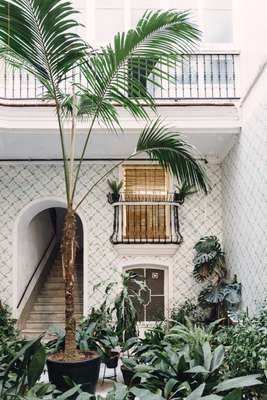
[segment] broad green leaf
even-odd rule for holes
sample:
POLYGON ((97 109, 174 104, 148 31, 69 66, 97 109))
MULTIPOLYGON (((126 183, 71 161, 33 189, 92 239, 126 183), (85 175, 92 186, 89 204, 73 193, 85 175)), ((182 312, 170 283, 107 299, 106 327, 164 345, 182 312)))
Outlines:
POLYGON ((160 395, 162 394, 157 394, 153 393, 146 389, 138 388, 134 387, 130 389, 130 391, 131 393, 138 397, 139 400, 164 400, 164 398, 160 395))
POLYGON ((168 397, 173 390, 176 384, 177 386, 178 382, 176 379, 171 378, 171 379, 168 380, 165 386, 164 391, 164 395, 167 399, 168 397))
POLYGON ((213 372, 219 368, 222 364, 224 359, 224 353, 225 355, 224 347, 221 345, 214 350, 214 351, 211 363, 211 371, 213 372))
POLYGON ((258 379, 262 376, 258 374, 256 375, 251 375, 230 379, 229 379, 217 385, 215 388, 216 393, 239 388, 250 387, 257 385, 261 385, 263 383, 258 380, 258 379))
POLYGON ((188 396, 187 396, 185 400, 200 400, 205 388, 206 384, 204 383, 202 384, 197 388, 188 396))
POLYGON ((28 382, 29 387, 32 387, 37 381, 40 377, 43 371, 45 365, 46 357, 46 353, 44 348, 41 344, 40 347, 33 355, 30 361, 28 366, 28 370, 27 374, 28 382))
POLYGON ((210 345, 208 342, 205 342, 202 347, 204 360, 204 365, 205 369, 209 371, 210 369, 212 358, 211 346, 210 345))
POLYGON ((223 396, 223 400, 241 400, 242 398, 242 389, 235 389, 235 390, 228 394, 224 397, 223 396))
POLYGON ((187 373, 191 373, 195 374, 199 373, 203 374, 207 374, 210 372, 207 369, 202 366, 198 365, 200 366, 197 366, 193 367, 186 371, 187 373))

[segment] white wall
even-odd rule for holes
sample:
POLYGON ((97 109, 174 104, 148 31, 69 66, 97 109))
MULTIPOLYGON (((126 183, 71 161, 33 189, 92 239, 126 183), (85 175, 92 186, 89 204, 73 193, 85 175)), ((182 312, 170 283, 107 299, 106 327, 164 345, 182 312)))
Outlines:
POLYGON ((234 33, 236 46, 241 52, 240 60, 241 76, 241 85, 242 93, 245 93, 248 87, 258 71, 260 66, 267 59, 267 49, 266 45, 267 29, 266 16, 267 18, 267 4, 266 0, 257 0, 251 1, 237 0, 233 0, 234 10, 234 33))
POLYGON ((19 246, 18 251, 18 257, 20 261, 18 272, 17 289, 17 297, 20 299, 26 286, 34 271, 41 259, 50 242, 54 235, 54 231, 48 209, 35 216, 31 222, 22 231, 18 242, 19 246))
POLYGON ((125 31, 136 26, 137 22, 147 9, 164 9, 191 10, 192 14, 192 21, 196 23, 203 32, 203 42, 210 48, 225 47, 232 43, 233 38, 232 29, 232 2, 237 0, 73 0, 74 7, 80 11, 79 21, 87 27, 81 29, 81 33, 85 35, 90 44, 94 46, 105 44, 112 41, 114 34, 120 31, 125 31))
MULTIPOLYGON (((219 165, 208 165, 208 173, 213 189, 209 196, 199 195, 192 196, 180 210, 180 216, 181 232, 184 238, 183 244, 177 247, 176 256, 120 256, 112 245, 109 239, 113 229, 113 207, 108 204, 106 196, 109 189, 106 180, 97 186, 84 203, 80 210, 84 217, 84 227, 88 252, 84 261, 85 267, 85 276, 88 276, 85 286, 85 304, 93 305, 103 300, 103 294, 101 290, 93 291, 94 285, 102 281, 106 282, 120 279, 120 274, 124 266, 146 264, 162 265, 169 267, 170 291, 170 300, 184 301, 186 297, 193 298, 198 292, 199 286, 192 277, 192 269, 193 245, 202 235, 213 234, 222 238, 221 169, 219 165)), ((61 164, 52 164, 16 163, 11 165, 5 164, 0 167, 1 196, 0 205, 0 296, 11 305, 12 291, 12 259, 14 248, 11 238, 14 227, 14 222, 22 209, 34 200, 50 197, 65 199, 63 169, 61 164)), ((88 164, 83 165, 77 196, 81 198, 88 188, 88 182, 92 184, 111 167, 111 164, 88 164)), ((110 179, 118 178, 119 170, 115 170, 110 179)))
POLYGON ((265 69, 258 82, 241 108, 242 120, 242 132, 238 141, 223 163, 223 205, 224 227, 224 239, 227 262, 233 274, 237 274, 243 286, 243 308, 248 307, 250 312, 255 312, 267 297, 267 91, 267 70, 265 69))

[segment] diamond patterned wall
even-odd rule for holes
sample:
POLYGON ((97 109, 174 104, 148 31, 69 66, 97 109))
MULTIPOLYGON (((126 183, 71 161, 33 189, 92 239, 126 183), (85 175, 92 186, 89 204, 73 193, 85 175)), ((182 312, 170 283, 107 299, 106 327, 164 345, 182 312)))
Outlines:
MULTIPOLYGON (((88 232, 89 250, 88 258, 85 262, 88 269, 89 286, 87 295, 90 300, 90 305, 97 303, 103 299, 101 290, 93 294, 93 286, 100 281, 117 280, 124 264, 153 264, 167 266, 170 274, 170 300, 182 301, 186 298, 196 295, 198 288, 191 275, 192 269, 192 247, 201 235, 214 234, 222 238, 221 174, 221 168, 217 165, 208 165, 208 173, 213 189, 209 196, 195 195, 190 198, 180 210, 181 231, 185 242, 179 247, 175 256, 155 257, 144 256, 134 257, 119 256, 109 241, 109 237, 112 231, 113 215, 113 208, 107 203, 106 196, 108 189, 106 181, 96 187, 94 191, 83 206, 82 210, 86 220, 86 228, 88 232)), ((0 166, 1 197, 0 202, 0 296, 11 304, 12 288, 12 272, 13 236, 14 222, 19 212, 33 200, 48 196, 64 198, 64 185, 61 165, 55 164, 37 164, 30 163, 9 165, 4 164, 0 166)), ((83 167, 78 194, 79 198, 86 191, 87 187, 97 180, 101 174, 105 173, 111 166, 102 164, 87 164, 83 167)), ((114 171, 114 178, 118 176, 118 171, 114 171)))
POLYGON ((243 110, 243 126, 239 141, 235 145, 223 163, 223 204, 224 226, 224 241, 228 265, 231 267, 232 274, 236 273, 243 284, 243 306, 248 308, 250 312, 255 312, 267 297, 267 177, 267 98, 266 93, 267 73, 265 73, 265 82, 260 82, 251 95, 243 110))

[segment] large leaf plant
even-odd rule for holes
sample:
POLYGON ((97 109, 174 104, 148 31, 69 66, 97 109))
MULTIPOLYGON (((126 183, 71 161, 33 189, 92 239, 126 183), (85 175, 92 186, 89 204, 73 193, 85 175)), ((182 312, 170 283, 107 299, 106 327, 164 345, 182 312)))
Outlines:
POLYGON ((77 14, 69 0, 0 0, 0 58, 12 66, 26 71, 35 77, 46 89, 45 98, 53 101, 57 118, 64 172, 67 210, 62 241, 62 254, 65 288, 65 360, 73 359, 76 355, 74 304, 73 290, 76 247, 76 212, 97 184, 119 165, 114 166, 96 182, 88 186, 88 189, 80 199, 76 196, 82 164, 96 123, 103 125, 109 131, 122 131, 117 106, 124 108, 133 118, 146 120, 147 124, 141 132, 137 145, 128 159, 144 153, 149 159, 158 161, 160 165, 174 175, 181 182, 185 182, 195 188, 207 193, 207 183, 204 171, 194 156, 193 149, 180 136, 176 130, 168 127, 157 118, 150 118, 151 112, 156 112, 156 104, 143 82, 149 82, 159 86, 158 77, 165 79, 174 79, 171 75, 172 66, 181 54, 191 53, 199 38, 199 32, 190 22, 189 12, 165 11, 147 11, 134 28, 126 32, 116 34, 112 42, 99 49, 93 49, 83 41, 77 33, 79 25, 76 18, 77 14), (87 121, 87 131, 82 148, 81 153, 77 155, 76 142, 77 132, 76 128, 79 117, 87 121), (75 70, 80 72, 83 84, 77 85, 69 79, 75 70), (68 78, 70 88, 66 93, 62 88, 64 81, 68 78), (71 121, 71 134, 64 123, 66 118, 71 121), (127 72, 137 70, 139 74, 127 72), (167 59, 170 67, 166 69, 167 59))

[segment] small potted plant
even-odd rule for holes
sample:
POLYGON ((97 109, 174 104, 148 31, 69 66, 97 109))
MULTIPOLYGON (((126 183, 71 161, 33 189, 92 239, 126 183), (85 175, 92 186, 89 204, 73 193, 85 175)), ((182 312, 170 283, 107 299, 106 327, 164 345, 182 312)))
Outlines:
POLYGON ((111 193, 108 194, 108 200, 111 204, 119 201, 120 199, 120 190, 121 190, 123 185, 123 181, 122 180, 118 182, 115 180, 112 181, 108 179, 107 182, 111 190, 111 193))
POLYGON ((112 331, 105 336, 104 337, 99 339, 98 342, 99 347, 103 355, 103 360, 107 367, 113 369, 117 368, 120 355, 120 351, 118 349, 118 345, 119 343, 118 338, 112 331))
POLYGON ((182 182, 181 186, 177 185, 175 186, 174 199, 174 201, 180 204, 183 204, 185 200, 185 198, 190 196, 196 193, 197 192, 193 187, 193 186, 186 183, 187 182, 182 182))

